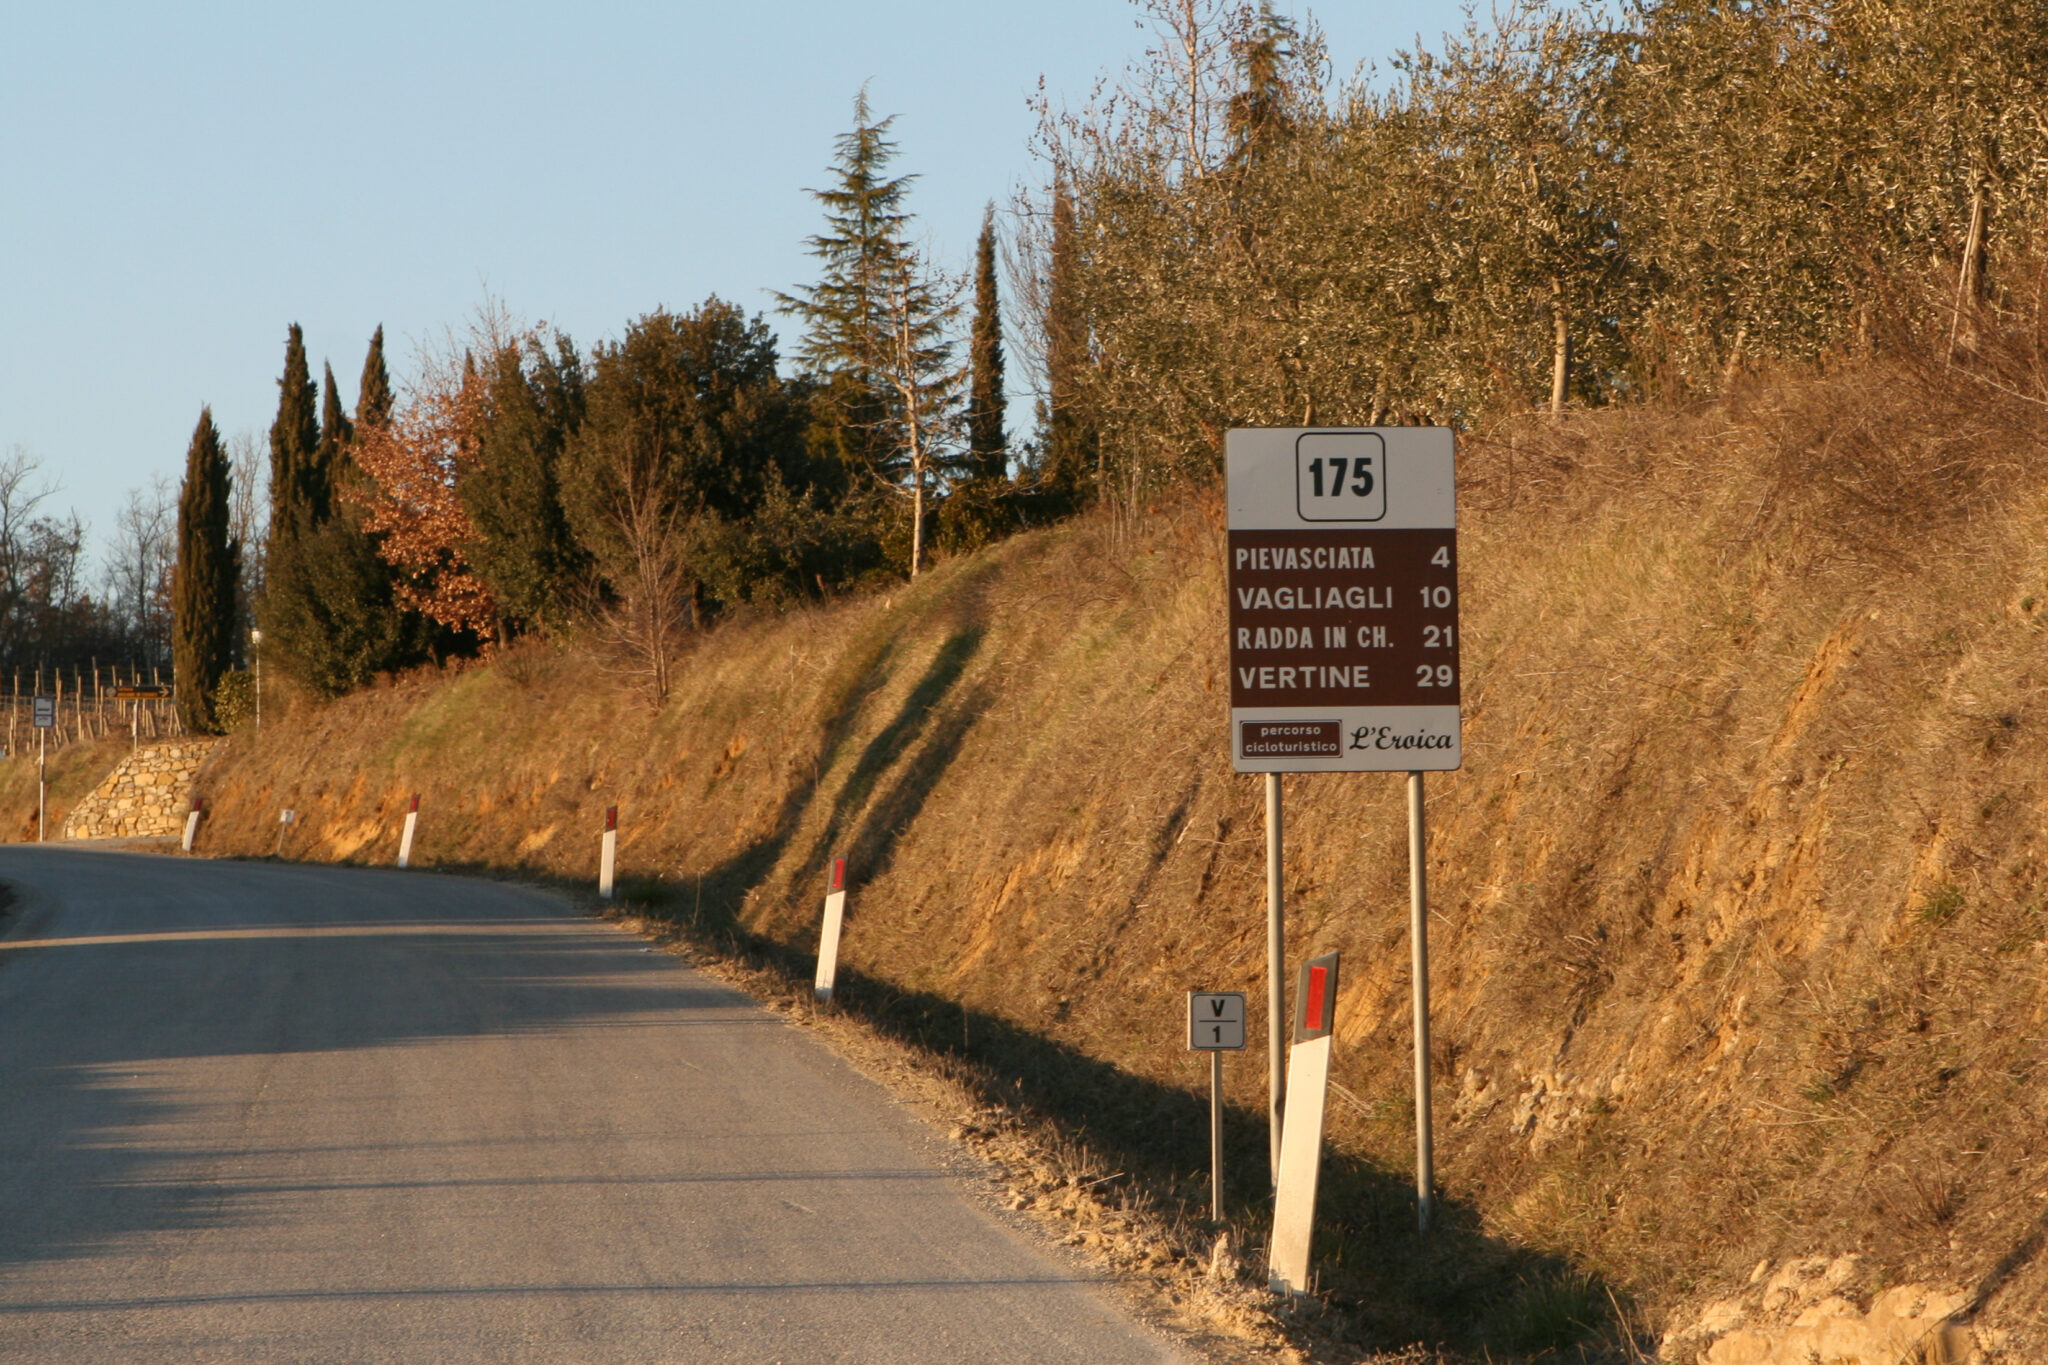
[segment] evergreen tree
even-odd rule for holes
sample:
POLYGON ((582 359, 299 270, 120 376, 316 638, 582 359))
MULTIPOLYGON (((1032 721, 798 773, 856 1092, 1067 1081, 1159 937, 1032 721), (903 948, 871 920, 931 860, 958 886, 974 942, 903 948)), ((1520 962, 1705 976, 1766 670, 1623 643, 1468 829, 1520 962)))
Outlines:
POLYGON ((537 630, 560 624, 567 614, 569 593, 586 560, 571 533, 561 500, 560 479, 564 446, 581 422, 584 374, 570 339, 558 336, 552 353, 536 339, 505 347, 486 361, 475 465, 458 483, 458 494, 476 531, 476 539, 464 548, 464 558, 498 604, 501 642, 514 630, 537 630))
POLYGON ((353 426, 342 407, 332 370, 329 364, 323 366, 322 402, 319 437, 306 486, 309 507, 315 525, 333 516, 335 484, 346 459, 346 452, 353 439, 353 426))
POLYGON ((812 447, 818 455, 838 461, 853 479, 886 465, 898 443, 890 425, 891 395, 886 377, 891 346, 890 283, 901 275, 906 247, 903 199, 913 176, 888 177, 884 174, 897 146, 885 136, 894 118, 873 119, 864 88, 854 101, 854 128, 837 139, 833 186, 809 192, 826 208, 827 230, 808 239, 812 254, 823 263, 822 279, 792 295, 777 295, 783 309, 806 325, 798 355, 819 382, 812 404, 812 447))
POLYGON ((776 558, 742 542, 753 514, 766 504, 787 519, 789 494, 805 492, 806 473, 798 431, 800 412, 777 373, 774 338, 762 320, 714 297, 685 316, 659 310, 633 322, 621 342, 594 350, 581 423, 567 442, 561 480, 563 501, 578 541, 589 554, 610 598, 604 621, 615 643, 632 656, 657 701, 668 690, 670 665, 686 631, 701 624, 714 587, 745 593, 729 572, 735 556, 761 565, 776 558))
POLYGON ((187 730, 198 735, 214 730, 213 698, 221 678, 232 666, 235 647, 236 594, 240 548, 230 535, 230 467, 209 408, 203 408, 190 444, 178 511, 177 556, 173 576, 173 668, 179 718, 187 730))
MULTIPOLYGON (((374 676, 425 658, 431 633, 424 620, 397 602, 395 573, 378 551, 377 538, 365 525, 366 478, 351 456, 356 431, 342 404, 330 365, 324 370, 318 439, 309 456, 298 461, 292 505, 293 530, 272 559, 265 603, 265 626, 273 656, 298 683, 321 695, 336 696, 369 682, 374 676)), ((364 365, 363 391, 370 396, 369 414, 378 422, 388 421, 392 400, 379 327, 364 365)), ((273 493, 273 518, 285 511, 273 493)))
POLYGON ((996 275, 996 235, 993 204, 987 206, 976 250, 974 281, 974 305, 970 350, 971 384, 968 413, 970 465, 976 479, 1002 479, 1007 472, 1008 444, 1005 429, 1004 360, 999 296, 996 275))
POLYGON ((369 345, 359 383, 356 420, 363 428, 388 425, 394 408, 394 399, 384 355, 383 329, 380 324, 375 330, 369 345))
MULTIPOLYGON (((273 580, 290 554, 290 543, 309 525, 315 502, 311 479, 320 436, 316 412, 317 395, 310 376, 301 327, 296 322, 289 326, 285 368, 279 381, 280 404, 270 432, 270 514, 266 555, 273 580)), ((324 506, 324 489, 318 501, 324 506)))

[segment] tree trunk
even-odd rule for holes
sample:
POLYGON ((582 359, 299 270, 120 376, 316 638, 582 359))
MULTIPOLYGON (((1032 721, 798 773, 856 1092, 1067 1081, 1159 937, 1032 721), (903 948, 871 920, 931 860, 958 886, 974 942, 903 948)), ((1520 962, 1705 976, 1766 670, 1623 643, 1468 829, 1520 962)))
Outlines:
POLYGON ((1553 364, 1550 403, 1550 412, 1553 419, 1561 418, 1565 408, 1569 368, 1569 333, 1561 280, 1553 276, 1551 282, 1553 325, 1553 364))
POLYGON ((1980 176, 1973 189, 1966 237, 1958 274, 1958 283, 1947 360, 1952 365, 1959 356, 1975 352, 1977 342, 1975 314, 1983 292, 1985 243, 1988 211, 1988 179, 1980 176))
POLYGON ((910 576, 913 581, 918 576, 921 560, 924 496, 922 460, 913 460, 913 508, 912 553, 910 568, 910 576))

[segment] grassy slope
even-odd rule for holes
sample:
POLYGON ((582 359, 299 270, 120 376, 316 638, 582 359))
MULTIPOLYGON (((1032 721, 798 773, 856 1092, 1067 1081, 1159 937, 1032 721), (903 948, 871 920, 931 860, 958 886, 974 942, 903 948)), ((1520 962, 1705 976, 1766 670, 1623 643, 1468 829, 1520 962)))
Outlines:
MULTIPOLYGON (((1289 779, 1291 949, 1346 951, 1325 1276, 1364 1340, 1516 1343, 1535 1283, 1576 1265, 1635 1295, 1651 1315, 1742 1281, 1759 1258, 1855 1251, 1867 1257, 1861 1289, 1930 1276, 1982 1291, 1989 1319, 2023 1325, 2048 1313, 2043 1231, 2043 763, 2044 506, 2033 419, 1895 372, 1866 370, 1766 387, 1700 412, 1621 411, 1469 438, 1461 450, 1468 766, 1431 783, 1440 1158, 1454 1230, 1422 1250, 1409 1237, 1404 833, 1396 777, 1289 779)), ((1183 991, 1258 987, 1263 967, 1260 786, 1226 766, 1219 504, 1192 498, 1128 527, 1102 517, 1030 534, 885 596, 720 629, 684 666, 680 690, 656 715, 581 654, 529 649, 453 677, 406 680, 235 739, 209 769, 212 849, 267 853, 281 805, 303 810, 302 856, 388 860, 407 792, 424 792, 419 860, 591 876, 604 805, 622 806, 622 868, 675 917, 808 948, 830 855, 849 854, 857 884, 846 949, 859 995, 930 1046, 962 1049, 1159 1189, 1199 1190, 1204 1070, 1180 1049, 1183 991)), ((1233 1062, 1235 1163, 1249 1189, 1262 1165, 1256 1050, 1233 1062)))
MULTIPOLYGON (((131 750, 130 738, 124 733, 99 740, 91 740, 49 749, 46 758, 47 790, 45 816, 48 838, 58 838, 65 818, 131 750)), ((38 781, 35 743, 31 737, 14 759, 0 758, 0 842, 33 841, 36 836, 38 781)))

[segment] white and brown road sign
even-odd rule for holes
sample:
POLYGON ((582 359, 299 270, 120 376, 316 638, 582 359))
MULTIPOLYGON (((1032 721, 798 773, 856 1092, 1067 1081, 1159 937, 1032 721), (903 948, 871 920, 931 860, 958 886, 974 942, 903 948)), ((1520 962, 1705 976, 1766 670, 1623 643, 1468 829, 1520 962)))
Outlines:
POLYGON ((1231 750, 1238 772, 1455 770, 1461 763, 1460 669, 1453 433, 1449 428, 1237 429, 1227 436, 1231 750))

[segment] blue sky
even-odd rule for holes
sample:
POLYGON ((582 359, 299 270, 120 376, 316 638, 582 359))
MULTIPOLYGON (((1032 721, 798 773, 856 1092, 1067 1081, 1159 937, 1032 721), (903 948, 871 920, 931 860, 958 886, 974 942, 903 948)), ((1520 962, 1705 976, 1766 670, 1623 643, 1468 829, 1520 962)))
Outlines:
MULTIPOLYGON (((1038 83, 1078 104, 1099 75, 1118 73, 1147 43, 1128 0, 1042 0, 1020 5, 894 0, 858 5, 791 0, 790 4, 360 5, 340 9, 252 4, 13 6, 0 63, 0 452, 24 446, 103 539, 127 490, 158 474, 175 479, 201 404, 210 403, 224 432, 268 429, 287 323, 302 322, 315 362, 330 360, 350 404, 368 336, 380 322, 401 378, 415 349, 494 294, 522 319, 551 321, 587 346, 657 305, 685 308, 715 292, 754 311, 811 274, 802 241, 820 221, 804 187, 817 185, 863 81, 877 112, 897 114, 898 170, 920 175, 909 202, 942 260, 963 266, 984 204, 1031 176, 1029 97, 1038 83)), ((1457 4, 1359 0, 1318 10, 1339 76, 1462 22, 1457 4)))

